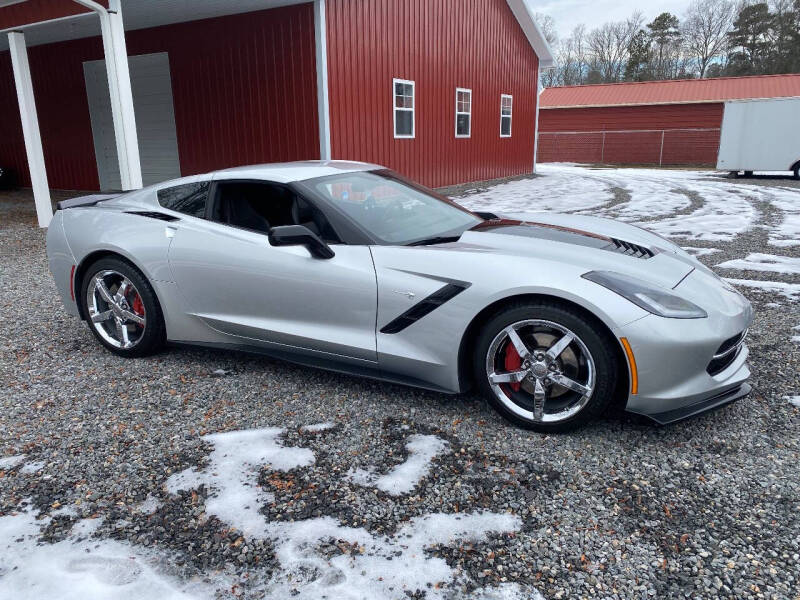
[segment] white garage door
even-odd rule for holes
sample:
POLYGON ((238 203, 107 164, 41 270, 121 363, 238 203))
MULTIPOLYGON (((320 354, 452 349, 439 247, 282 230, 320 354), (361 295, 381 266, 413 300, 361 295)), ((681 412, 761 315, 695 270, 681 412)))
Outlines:
MULTIPOLYGON (((128 57, 144 186, 180 176, 180 169, 169 63, 167 52, 128 57)), ((120 190, 121 186, 105 61, 84 61, 84 72, 101 190, 120 190)))

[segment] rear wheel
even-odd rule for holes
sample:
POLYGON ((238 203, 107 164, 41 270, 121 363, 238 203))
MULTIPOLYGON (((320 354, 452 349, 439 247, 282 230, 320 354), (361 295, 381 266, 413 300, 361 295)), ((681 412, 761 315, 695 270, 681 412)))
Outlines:
POLYGON ((543 432, 560 432, 574 429, 600 416, 607 408, 612 399, 616 383, 616 355, 610 341, 593 321, 569 306, 545 302, 532 302, 507 307, 490 319, 479 335, 474 350, 474 368, 479 386, 493 407, 508 420, 519 426, 543 432))
POLYGON ((794 171, 793 171, 795 179, 800 180, 800 163, 799 163, 794 167, 794 171))
POLYGON ((152 287, 143 275, 128 262, 118 258, 109 257, 98 260, 87 269, 81 285, 84 314, 91 331, 104 346, 116 354, 127 357, 137 357, 149 355, 159 350, 164 344, 165 330, 161 310, 152 287))

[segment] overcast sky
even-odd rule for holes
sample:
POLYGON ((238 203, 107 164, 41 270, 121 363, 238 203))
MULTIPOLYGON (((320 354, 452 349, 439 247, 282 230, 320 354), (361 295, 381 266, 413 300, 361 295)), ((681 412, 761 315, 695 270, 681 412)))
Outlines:
POLYGON ((582 23, 590 29, 607 21, 616 21, 625 19, 636 10, 640 10, 648 23, 661 12, 670 12, 681 17, 691 0, 527 0, 534 10, 551 16, 554 20, 560 37, 567 37, 575 26, 582 23))

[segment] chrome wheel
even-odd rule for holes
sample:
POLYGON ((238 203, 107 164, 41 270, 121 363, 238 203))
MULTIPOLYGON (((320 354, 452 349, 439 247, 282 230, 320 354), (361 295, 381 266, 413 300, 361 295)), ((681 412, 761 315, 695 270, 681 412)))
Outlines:
POLYGON ((127 277, 114 270, 104 270, 95 274, 87 287, 86 296, 89 322, 101 338, 116 348, 129 349, 137 345, 143 337, 147 326, 144 304, 137 289, 127 277))
POLYGON ((489 346, 485 361, 486 375, 492 391, 500 403, 519 417, 535 423, 555 423, 569 419, 578 413, 589 403, 595 388, 596 369, 594 360, 585 343, 569 329, 552 321, 534 319, 516 322, 506 327, 497 334, 489 346))

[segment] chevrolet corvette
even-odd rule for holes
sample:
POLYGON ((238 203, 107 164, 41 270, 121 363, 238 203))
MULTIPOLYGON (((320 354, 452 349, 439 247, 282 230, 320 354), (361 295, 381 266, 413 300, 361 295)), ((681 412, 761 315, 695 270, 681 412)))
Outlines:
POLYGON ((67 312, 85 321, 100 344, 117 355, 134 358, 152 354, 168 343, 254 351, 299 363, 450 393, 476 388, 503 417, 520 426, 544 432, 567 431, 603 416, 617 402, 660 423, 674 422, 731 402, 749 393, 746 337, 754 312, 741 294, 676 245, 639 227, 591 216, 544 213, 517 215, 474 212, 381 166, 352 162, 314 161, 233 168, 167 182, 121 194, 84 196, 60 203, 46 237, 49 265, 67 312))

